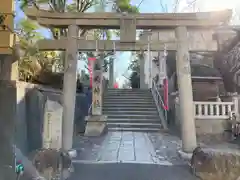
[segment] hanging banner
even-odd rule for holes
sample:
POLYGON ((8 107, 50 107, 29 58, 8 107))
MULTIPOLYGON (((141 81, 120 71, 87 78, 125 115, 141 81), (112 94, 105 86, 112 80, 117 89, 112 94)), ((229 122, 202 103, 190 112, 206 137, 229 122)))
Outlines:
POLYGON ((117 82, 114 83, 114 88, 117 89, 118 89, 119 86, 117 82))
POLYGON ((93 80, 93 69, 94 63, 96 59, 95 57, 89 57, 88 60, 88 64, 89 74, 90 88, 92 88, 93 80))
POLYGON ((101 115, 102 113, 102 77, 103 79, 101 67, 96 61, 94 64, 93 76, 92 93, 92 103, 93 101, 92 108, 92 115, 101 115))
POLYGON ((164 109, 167 110, 169 109, 168 102, 168 80, 166 77, 163 81, 164 87, 164 109))

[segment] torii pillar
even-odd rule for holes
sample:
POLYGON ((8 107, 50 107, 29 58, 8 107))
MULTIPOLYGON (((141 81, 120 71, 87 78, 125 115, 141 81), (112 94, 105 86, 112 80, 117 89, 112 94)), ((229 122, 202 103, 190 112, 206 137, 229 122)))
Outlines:
POLYGON ((193 94, 192 90, 191 69, 190 65, 188 37, 187 32, 187 27, 183 27, 179 26, 181 27, 177 27, 175 33, 178 40, 177 46, 176 63, 176 69, 178 84, 179 93, 180 107, 181 125, 182 147, 183 151, 187 153, 192 153, 195 148, 196 148, 197 144, 196 135, 196 131, 194 113, 193 94))
POLYGON ((64 72, 63 93, 63 113, 62 134, 62 147, 64 150, 68 150, 72 148, 73 137, 74 121, 75 109, 76 91, 76 87, 77 73, 76 75, 77 67, 78 47, 77 43, 78 31, 79 30, 78 26, 74 25, 70 25, 68 28, 68 37, 66 53, 65 61, 64 66, 64 72))

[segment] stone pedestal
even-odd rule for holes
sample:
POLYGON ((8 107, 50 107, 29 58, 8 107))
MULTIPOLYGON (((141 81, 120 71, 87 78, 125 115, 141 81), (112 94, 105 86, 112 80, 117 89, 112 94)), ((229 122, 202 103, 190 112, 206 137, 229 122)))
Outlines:
POLYGON ((84 136, 99 136, 103 134, 103 133, 107 131, 107 117, 102 115, 97 115, 93 116, 87 116, 85 119, 86 123, 86 127, 84 136))

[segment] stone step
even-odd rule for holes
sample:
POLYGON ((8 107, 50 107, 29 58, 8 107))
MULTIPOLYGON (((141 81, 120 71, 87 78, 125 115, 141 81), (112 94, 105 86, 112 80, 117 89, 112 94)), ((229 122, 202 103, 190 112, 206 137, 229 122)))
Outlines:
POLYGON ((130 118, 132 119, 128 118, 113 118, 115 119, 111 118, 107 118, 107 122, 112 123, 147 123, 160 124, 161 120, 160 122, 160 119, 138 119, 130 118))
POLYGON ((119 98, 123 97, 128 98, 128 97, 139 98, 144 98, 142 97, 147 98, 152 98, 152 94, 134 94, 124 93, 120 93, 118 94, 104 94, 103 98, 104 96, 104 98, 111 97, 117 97, 115 98, 121 97, 119 98))
POLYGON ((125 103, 123 104, 127 103, 131 103, 138 104, 136 103, 140 104, 144 104, 148 103, 153 104, 155 103, 153 99, 134 99, 136 100, 132 99, 113 99, 109 100, 111 99, 106 100, 104 99, 103 103, 113 103, 111 104, 120 103, 125 103))
POLYGON ((115 108, 156 108, 156 105, 152 103, 144 103, 146 104, 142 103, 136 103, 138 104, 134 103, 125 103, 127 104, 121 103, 115 103, 117 104, 109 103, 103 103, 103 109, 106 109, 110 107, 110 108, 114 107, 115 108))
POLYGON ((105 94, 122 94, 120 93, 125 94, 151 94, 151 91, 105 91, 105 94))
POLYGON ((124 131, 139 132, 160 132, 161 130, 161 128, 142 128, 144 127, 138 128, 123 128, 119 127, 121 128, 117 127, 110 127, 109 126, 108 131, 124 131))
POLYGON ((154 101, 143 101, 145 100, 139 101, 130 101, 128 100, 122 101, 118 100, 120 101, 105 101, 104 100, 103 105, 107 105, 111 104, 109 105, 114 105, 114 106, 118 104, 129 105, 133 105, 131 106, 138 105, 150 105, 155 106, 155 105, 154 101))
POLYGON ((113 115, 108 115, 106 116, 110 119, 121 118, 125 118, 132 119, 130 118, 137 119, 154 119, 158 120, 159 118, 160 117, 154 114, 141 115, 135 114, 111 114, 113 115))
POLYGON ((128 99, 137 100, 142 99, 140 100, 145 99, 151 99, 152 100, 153 99, 152 96, 145 96, 147 97, 143 96, 139 95, 141 96, 133 96, 127 95, 129 96, 106 96, 102 99, 106 100, 111 99, 117 99, 115 100, 122 99, 128 99))
POLYGON ((119 123, 111 122, 107 122, 107 126, 110 128, 158 128, 160 129, 162 127, 161 124, 157 123, 132 123, 134 122, 128 123, 119 123))
POLYGON ((144 95, 149 96, 153 94, 150 92, 108 92, 108 91, 104 93, 105 97, 107 95, 117 95, 121 94, 126 95, 135 95, 139 96, 140 95, 144 95))
POLYGON ((128 91, 133 92, 150 92, 150 89, 120 89, 108 88, 107 91, 114 91, 115 92, 117 91, 124 92, 122 91, 126 92, 130 92, 128 91))
POLYGON ((120 111, 127 111, 125 112, 132 111, 157 111, 157 108, 155 107, 141 107, 143 106, 137 107, 127 107, 129 106, 125 107, 127 106, 120 107, 108 106, 110 107, 105 107, 104 106, 103 111, 109 112, 120 111))
POLYGON ((155 115, 158 116, 158 112, 155 110, 150 110, 146 111, 145 109, 145 111, 141 110, 129 111, 124 110, 126 111, 118 110, 116 109, 115 111, 111 111, 103 110, 103 114, 106 115, 113 115, 122 114, 135 115, 133 114, 142 115, 149 115, 147 114, 151 115, 155 115))
POLYGON ((127 94, 132 95, 136 94, 134 95, 145 95, 143 94, 147 95, 151 95, 153 93, 149 92, 147 92, 141 91, 143 92, 139 91, 125 91, 127 92, 121 91, 123 92, 119 91, 107 91, 103 94, 107 95, 108 94, 118 94, 116 95, 120 94, 124 94, 127 95, 127 94))

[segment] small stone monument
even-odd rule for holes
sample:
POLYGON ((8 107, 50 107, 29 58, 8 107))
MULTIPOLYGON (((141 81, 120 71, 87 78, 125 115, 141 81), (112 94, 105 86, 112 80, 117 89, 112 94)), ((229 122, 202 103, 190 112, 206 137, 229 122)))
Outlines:
POLYGON ((61 149, 60 148, 62 147, 62 120, 63 108, 61 104, 55 101, 50 101, 52 100, 47 99, 45 106, 44 119, 43 138, 43 148, 61 149))

